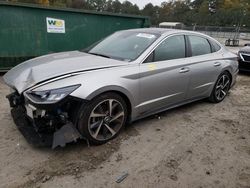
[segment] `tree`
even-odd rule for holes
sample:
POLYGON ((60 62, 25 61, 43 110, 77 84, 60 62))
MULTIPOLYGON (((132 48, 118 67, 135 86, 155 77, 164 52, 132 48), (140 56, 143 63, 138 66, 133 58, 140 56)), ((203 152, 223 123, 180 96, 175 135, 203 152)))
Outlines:
POLYGON ((190 20, 190 13, 191 9, 190 2, 189 0, 184 1, 182 0, 178 0, 176 1, 172 0, 168 2, 164 2, 161 4, 160 15, 160 19, 159 17, 160 22, 168 21, 177 22, 182 22, 188 25, 192 23, 192 20, 190 20))
POLYGON ((88 2, 90 3, 90 6, 94 9, 92 10, 100 11, 104 11, 105 10, 106 0, 92 0, 88 2))
POLYGON ((151 19, 151 24, 156 26, 157 25, 159 24, 159 18, 160 8, 159 6, 155 6, 151 3, 148 3, 142 10, 142 12, 141 10, 142 15, 149 16, 151 19))
POLYGON ((122 4, 122 13, 129 14, 140 14, 140 12, 139 8, 136 4, 132 4, 132 3, 128 1, 124 1, 122 4))
POLYGON ((182 22, 186 25, 194 25, 229 26, 235 26, 233 25, 248 27, 250 28, 250 0, 173 0, 165 1, 159 6, 155 6, 151 3, 146 4, 141 11, 137 5, 132 3, 128 0, 121 3, 120 0, 5 0, 9 1, 40 4, 48 6, 64 7, 68 7, 82 9, 100 11, 104 11, 116 13, 135 14, 149 16, 151 20, 152 25, 156 26, 161 22, 169 21, 176 22, 182 22))
POLYGON ((113 11, 111 12, 117 13, 121 13, 122 11, 122 5, 120 1, 118 0, 114 0, 116 1, 112 1, 112 7, 113 11))

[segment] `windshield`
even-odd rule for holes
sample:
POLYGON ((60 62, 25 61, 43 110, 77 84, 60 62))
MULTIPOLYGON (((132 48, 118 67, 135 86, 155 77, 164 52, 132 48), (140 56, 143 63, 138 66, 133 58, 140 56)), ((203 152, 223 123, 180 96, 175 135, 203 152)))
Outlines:
POLYGON ((108 37, 99 43, 91 49, 88 53, 96 55, 98 55, 109 58, 117 59, 125 61, 130 61, 134 60, 140 56, 159 36, 155 34, 131 31, 121 31, 123 32, 118 32, 108 37))

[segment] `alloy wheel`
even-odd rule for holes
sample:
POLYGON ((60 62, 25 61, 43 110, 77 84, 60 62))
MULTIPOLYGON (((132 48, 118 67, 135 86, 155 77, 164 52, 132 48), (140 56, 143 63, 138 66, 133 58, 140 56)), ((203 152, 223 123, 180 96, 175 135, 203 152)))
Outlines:
POLYGON ((227 76, 229 75, 223 74, 218 81, 215 89, 215 93, 216 99, 220 101, 224 99, 226 96, 230 87, 230 78, 227 76))
POLYGON ((109 140, 110 138, 114 137, 121 128, 124 122, 125 113, 122 104, 118 101, 114 99, 108 99, 101 102, 94 107, 89 117, 88 123, 88 127, 90 135, 96 140, 101 141, 109 140))

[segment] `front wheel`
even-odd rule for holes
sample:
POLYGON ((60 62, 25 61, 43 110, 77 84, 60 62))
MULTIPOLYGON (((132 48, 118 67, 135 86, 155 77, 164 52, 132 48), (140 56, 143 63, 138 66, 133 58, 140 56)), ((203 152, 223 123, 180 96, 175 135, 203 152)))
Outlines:
POLYGON ((127 117, 127 107, 125 102, 122 97, 114 93, 106 93, 95 98, 88 103, 84 105, 81 109, 80 115, 78 123, 78 128, 82 135, 88 139, 91 143, 96 144, 102 144, 112 139, 118 135, 125 124, 127 117))
POLYGON ((218 103, 224 100, 224 99, 227 95, 229 91, 231 85, 231 81, 230 76, 228 72, 223 72, 218 78, 216 82, 212 92, 209 98, 209 101, 216 103, 218 103))

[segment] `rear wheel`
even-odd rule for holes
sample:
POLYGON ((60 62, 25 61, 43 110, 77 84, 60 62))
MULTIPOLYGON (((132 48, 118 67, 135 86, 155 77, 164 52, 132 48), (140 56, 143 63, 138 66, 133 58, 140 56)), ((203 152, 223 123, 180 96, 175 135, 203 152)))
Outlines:
POLYGON ((118 135, 123 127, 126 121, 127 117, 127 107, 125 102, 122 97, 114 93, 106 93, 95 98, 81 108, 81 111, 78 123, 78 128, 82 135, 86 137, 91 143, 96 144, 102 144, 110 140, 118 135))
POLYGON ((209 98, 210 101, 216 103, 218 103, 224 100, 224 99, 227 95, 231 85, 231 81, 230 76, 228 72, 223 72, 218 78, 218 80, 217 80, 213 90, 209 98))

